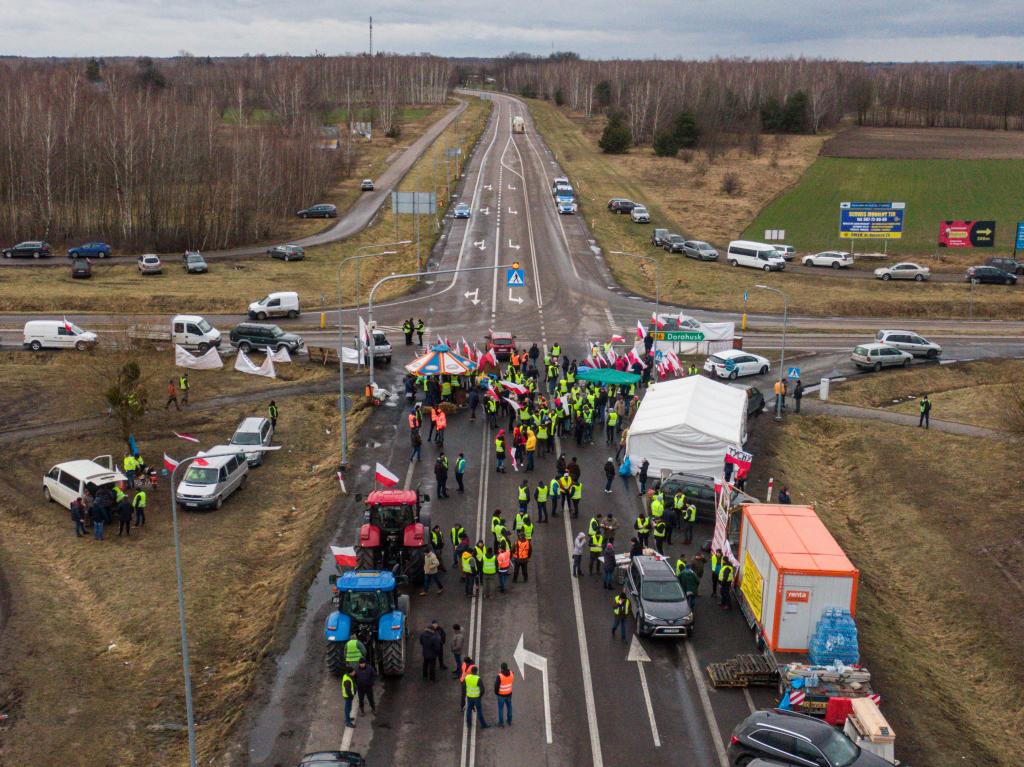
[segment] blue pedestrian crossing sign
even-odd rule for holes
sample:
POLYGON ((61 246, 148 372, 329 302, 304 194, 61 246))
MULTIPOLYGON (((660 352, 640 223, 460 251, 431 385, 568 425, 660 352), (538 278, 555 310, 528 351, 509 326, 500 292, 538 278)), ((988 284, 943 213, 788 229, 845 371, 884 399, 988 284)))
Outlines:
POLYGON ((509 268, 507 271, 507 287, 524 287, 525 283, 524 270, 520 268, 509 268))
POLYGON ((794 367, 790 367, 787 374, 789 379, 800 379, 800 368, 794 367))

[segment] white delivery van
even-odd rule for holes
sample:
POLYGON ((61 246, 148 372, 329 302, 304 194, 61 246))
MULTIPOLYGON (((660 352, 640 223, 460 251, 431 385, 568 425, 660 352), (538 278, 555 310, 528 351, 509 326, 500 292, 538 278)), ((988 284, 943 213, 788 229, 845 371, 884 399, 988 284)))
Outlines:
POLYGON ((244 452, 238 446, 220 445, 199 453, 199 457, 190 464, 176 490, 177 503, 189 509, 220 509, 224 501, 235 491, 244 487, 248 476, 249 464, 244 452))
POLYGON ((196 350, 203 354, 212 347, 219 347, 221 340, 221 333, 202 317, 197 315, 175 315, 171 321, 170 326, 156 325, 136 325, 129 329, 129 336, 134 339, 158 341, 169 341, 190 350, 196 350))
POLYGON ((26 322, 23 332, 23 346, 37 352, 43 348, 73 348, 80 351, 87 350, 97 343, 98 338, 95 333, 83 330, 74 324, 63 320, 35 320, 26 322))
POLYGON ((525 133, 525 119, 521 116, 517 115, 512 117, 512 133, 525 133))
POLYGON ((116 468, 111 455, 96 456, 91 460, 74 460, 58 464, 51 468, 43 478, 43 493, 47 501, 59 503, 68 509, 75 499, 81 498, 88 487, 94 490, 103 486, 111 486, 126 481, 126 477, 116 468))
POLYGON ((748 241, 738 240, 729 243, 726 258, 729 264, 734 267, 743 266, 761 269, 765 271, 780 271, 785 269, 785 261, 782 255, 777 251, 773 245, 748 241))
POLYGON ((263 320, 274 316, 293 318, 297 318, 300 313, 299 300, 297 292, 272 292, 261 300, 248 304, 248 316, 252 319, 263 320))

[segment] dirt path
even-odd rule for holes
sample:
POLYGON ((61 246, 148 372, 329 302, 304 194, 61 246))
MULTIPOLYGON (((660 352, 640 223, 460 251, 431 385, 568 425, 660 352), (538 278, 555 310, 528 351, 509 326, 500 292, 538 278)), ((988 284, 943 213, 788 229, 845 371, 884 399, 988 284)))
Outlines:
MULTIPOLYGON (((820 414, 881 421, 900 425, 918 427, 918 416, 881 409, 861 407, 830 402, 822 402, 815 398, 805 398, 802 404, 802 411, 814 414, 820 414)), ((1015 435, 1002 431, 956 422, 940 420, 932 418, 930 422, 930 428, 947 433, 970 436, 999 439, 1018 439, 1015 435)))

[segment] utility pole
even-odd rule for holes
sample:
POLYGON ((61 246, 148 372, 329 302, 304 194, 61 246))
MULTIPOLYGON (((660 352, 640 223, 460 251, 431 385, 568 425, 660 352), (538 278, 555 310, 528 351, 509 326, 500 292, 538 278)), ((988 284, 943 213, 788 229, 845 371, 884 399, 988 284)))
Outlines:
POLYGON ((373 55, 373 19, 371 15, 369 18, 369 55, 372 59, 373 55))
MULTIPOLYGON (((784 304, 783 329, 780 354, 779 371, 779 381, 782 387, 786 386, 785 352, 786 335, 788 320, 788 299, 785 293, 779 289, 765 285, 758 284, 754 287, 777 293, 782 297, 784 304)), ((776 395, 776 403, 774 420, 778 422, 782 422, 782 401, 780 395, 776 395)))

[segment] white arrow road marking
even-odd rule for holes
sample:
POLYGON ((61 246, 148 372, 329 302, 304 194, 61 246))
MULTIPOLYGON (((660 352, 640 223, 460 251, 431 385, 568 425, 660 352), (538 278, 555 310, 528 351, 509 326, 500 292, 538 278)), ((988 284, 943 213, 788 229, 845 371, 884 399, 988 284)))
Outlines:
POLYGON ((512 191, 516 191, 516 187, 511 184, 509 184, 508 187, 508 189, 512 191))
POLYGON ((541 670, 542 677, 546 740, 550 745, 553 741, 548 674, 547 658, 524 648, 524 635, 521 635, 514 653, 514 658, 519 668, 521 677, 525 682, 525 667, 529 665, 541 670))
POLYGON ((489 215, 490 213, 489 209, 488 207, 484 207, 479 209, 479 212, 483 214, 484 215, 489 215))
POLYGON ((492 185, 488 184, 486 185, 484 185, 483 188, 489 191, 492 191, 493 189, 492 185))
POLYGON ((508 212, 513 215, 517 215, 517 211, 514 210, 510 207, 509 206, 508 212))
POLYGON ((653 738, 654 746, 660 748, 661 744, 645 671, 643 664, 651 660, 649 656, 636 635, 634 633, 627 656, 627 662, 636 662, 653 738))
POLYGON ((510 237, 508 247, 514 249, 520 249, 520 246, 518 245, 513 244, 513 243, 510 237))
POLYGON ((472 244, 481 250, 485 250, 486 246, 486 244, 484 240, 480 240, 482 241, 476 241, 472 244))
POLYGON ((513 298, 512 291, 513 290, 510 286, 509 291, 509 296, 508 300, 511 302, 515 302, 521 305, 524 301, 523 297, 519 296, 513 298))
POLYGON ((478 298, 479 288, 472 291, 468 291, 464 293, 464 297, 471 300, 474 306, 480 303, 478 298))

